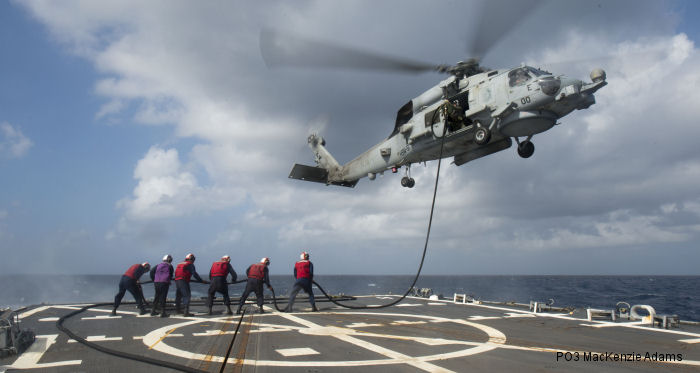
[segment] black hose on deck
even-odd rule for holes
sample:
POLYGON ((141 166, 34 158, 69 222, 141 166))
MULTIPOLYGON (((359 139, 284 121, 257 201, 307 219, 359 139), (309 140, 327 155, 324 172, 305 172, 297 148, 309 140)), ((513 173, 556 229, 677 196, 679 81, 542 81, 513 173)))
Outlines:
POLYGON ((242 321, 242 320, 245 315, 245 310, 243 310, 233 336, 230 343, 229 344, 226 354, 222 363, 219 373, 223 373, 232 349, 234 343, 240 328, 242 321))
POLYGON ((79 336, 67 328, 63 326, 63 322, 67 319, 83 312, 91 308, 103 306, 113 306, 112 302, 107 303, 101 303, 89 305, 60 317, 55 326, 71 338, 88 347, 117 357, 138 361, 153 365, 180 371, 194 373, 207 373, 205 371, 163 360, 142 356, 107 348, 103 346, 90 342, 79 336))

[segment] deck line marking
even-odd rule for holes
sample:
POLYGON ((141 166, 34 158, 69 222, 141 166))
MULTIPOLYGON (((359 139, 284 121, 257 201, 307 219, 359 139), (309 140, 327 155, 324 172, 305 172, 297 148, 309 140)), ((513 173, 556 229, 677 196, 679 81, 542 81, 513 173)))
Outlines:
POLYGON ((80 365, 83 360, 72 360, 47 363, 38 363, 44 354, 56 340, 59 334, 54 334, 50 335, 37 335, 35 342, 10 365, 4 365, 0 366, 0 370, 13 369, 48 368, 71 365, 80 365))
POLYGON ((26 311, 20 314, 19 313, 19 318, 22 319, 33 315, 37 313, 41 312, 50 308, 50 306, 41 306, 34 309, 26 311))
POLYGON ((51 322, 59 320, 59 317, 46 317, 48 318, 43 318, 37 320, 40 322, 51 322))
POLYGON ((334 337, 341 340, 369 350, 385 356, 393 360, 404 363, 429 372, 454 372, 432 364, 412 357, 380 346, 354 337, 346 334, 344 335, 335 335, 334 337))
MULTIPOLYGON (((430 363, 383 347, 364 340, 359 339, 350 335, 356 333, 353 329, 333 327, 325 327, 299 317, 289 314, 283 314, 282 316, 287 319, 308 327, 310 329, 309 334, 315 335, 314 330, 321 330, 322 335, 328 335, 343 341, 374 352, 385 356, 400 363, 404 363, 429 372, 453 372, 430 363), (338 334, 333 332, 338 330, 338 334)), ((299 331, 304 333, 304 328, 299 331)))
POLYGON ((469 320, 475 321, 484 320, 500 319, 503 317, 497 316, 485 316, 476 315, 468 317, 469 320))
POLYGON ((97 315, 99 316, 82 317, 81 320, 97 320, 114 319, 118 319, 122 317, 119 315, 115 316, 107 315, 97 315))
POLYGON ((620 327, 624 327, 624 326, 633 324, 638 325, 642 325, 642 324, 641 320, 640 322, 632 322, 628 324, 613 323, 599 324, 581 323, 578 325, 585 326, 596 328, 620 327))
POLYGON ((84 305, 52 305, 51 308, 64 309, 73 310, 77 310, 83 308, 84 305))
POLYGON ((390 325, 409 325, 424 324, 427 322, 422 320, 418 321, 399 320, 397 320, 395 321, 390 323, 390 325))
MULTIPOLYGON (((86 337, 86 340, 90 342, 114 341, 121 341, 123 338, 119 336, 117 337, 106 337, 105 335, 101 335, 99 336, 90 336, 86 337)), ((77 341, 72 339, 68 339, 67 343, 77 343, 77 341)))
POLYGON ((384 326, 384 324, 375 324, 377 323, 372 324, 361 322, 358 322, 354 323, 346 325, 347 328, 356 328, 371 327, 384 326))
POLYGON ((423 344, 432 346, 445 345, 462 345, 479 346, 483 344, 482 342, 461 341, 457 340, 450 340, 439 338, 411 337, 392 335, 382 334, 360 331, 356 331, 356 334, 360 336, 402 340, 409 341, 415 341, 423 344))
POLYGON ((320 354, 320 353, 310 348, 289 348, 287 349, 280 349, 274 350, 277 352, 282 355, 286 357, 295 356, 316 355, 320 354))
POLYGON ((176 328, 172 328, 174 329, 171 329, 167 332, 159 339, 153 344, 150 347, 149 345, 149 350, 151 349, 165 338, 171 333, 176 330, 176 328))
POLYGON ((504 318, 524 318, 531 318, 536 317, 535 315, 531 314, 525 314, 514 312, 508 312, 504 318))
POLYGON ((694 344, 692 343, 700 343, 700 338, 696 338, 694 339, 684 339, 678 340, 681 342, 694 344))

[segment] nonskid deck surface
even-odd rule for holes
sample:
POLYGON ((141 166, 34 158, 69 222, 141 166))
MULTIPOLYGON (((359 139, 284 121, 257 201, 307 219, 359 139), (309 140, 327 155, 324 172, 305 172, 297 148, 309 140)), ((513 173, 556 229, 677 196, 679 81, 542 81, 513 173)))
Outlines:
MULTIPOLYGON (((110 316, 110 307, 93 308, 68 319, 64 325, 83 338, 110 349, 170 362, 209 372, 219 371, 240 319, 241 323, 224 371, 283 371, 287 372, 354 371, 522 371, 700 371, 700 327, 688 325, 666 330, 627 321, 591 321, 567 314, 541 313, 535 314, 523 309, 408 298, 390 309, 350 310, 327 303, 319 303, 320 312, 312 313, 303 298, 298 300, 295 313, 279 313, 266 304, 266 313, 258 314, 256 306, 248 305, 244 317, 223 315, 224 306, 216 305, 212 316, 206 316, 202 306, 193 307, 194 317, 175 315, 165 318, 138 315, 132 305, 122 305, 117 317, 110 316)), ((22 368, 34 371, 69 372, 147 372, 172 370, 106 354, 71 340, 56 328, 56 319, 84 305, 51 305, 31 308, 22 314, 22 327, 36 330, 37 340, 22 356, 0 360, 0 372, 22 368)), ((396 296, 366 296, 347 304, 377 305, 395 300, 396 296)))

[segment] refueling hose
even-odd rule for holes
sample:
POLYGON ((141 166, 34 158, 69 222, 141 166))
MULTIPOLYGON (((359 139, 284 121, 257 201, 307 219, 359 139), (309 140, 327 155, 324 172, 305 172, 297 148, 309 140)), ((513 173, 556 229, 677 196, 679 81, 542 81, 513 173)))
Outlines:
POLYGON ((110 306, 114 304, 112 301, 108 303, 100 303, 88 305, 61 317, 59 319, 56 323, 56 327, 71 338, 88 347, 117 357, 143 362, 149 364, 172 369, 184 372, 197 373, 201 373, 205 371, 163 360, 147 357, 107 348, 92 342, 90 342, 74 333, 70 330, 63 326, 63 322, 67 319, 83 312, 91 308, 103 306, 110 306))
MULTIPOLYGON (((440 151, 432 200, 429 220, 424 247, 423 250, 419 267, 411 285, 405 293, 401 297, 394 301, 387 304, 374 306, 355 306, 343 304, 333 299, 326 292, 316 281, 312 281, 324 295, 333 303, 344 308, 355 309, 376 309, 389 307, 399 303, 406 298, 416 284, 421 272, 426 254, 431 230, 439 179, 442 159, 447 128, 447 118, 444 114, 445 122, 441 139, 440 151)), ((436 109, 436 112, 441 109, 436 109)))
MULTIPOLYGON (((113 302, 88 305, 61 317, 56 323, 57 328, 68 335, 71 338, 86 346, 105 353, 115 356, 129 359, 184 372, 192 372, 201 373, 206 371, 201 370, 163 360, 142 356, 116 350, 110 349, 88 341, 77 335, 67 328, 62 325, 64 321, 91 308, 114 305, 113 302)), ((407 297, 416 284, 422 270, 426 254, 431 230, 442 159, 447 127, 445 114, 445 123, 441 140, 440 151, 428 225, 425 242, 419 267, 411 285, 405 293, 398 299, 387 304, 375 306, 355 306, 343 304, 335 300, 315 281, 313 282, 329 301, 341 307, 352 309, 376 309, 389 307, 397 304, 407 297)), ((242 321, 245 310, 240 318, 233 337, 228 347, 228 350, 220 371, 222 373, 234 342, 242 321)), ((274 306, 280 312, 284 311, 279 308, 274 290, 270 289, 272 293, 274 306)), ((248 279, 231 282, 230 284, 245 282, 248 279)), ((150 282, 146 281, 141 284, 150 282)))

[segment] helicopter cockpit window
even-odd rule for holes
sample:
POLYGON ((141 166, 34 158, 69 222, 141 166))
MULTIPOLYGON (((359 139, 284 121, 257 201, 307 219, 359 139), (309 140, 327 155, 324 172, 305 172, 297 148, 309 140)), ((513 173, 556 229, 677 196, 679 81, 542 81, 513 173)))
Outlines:
POLYGON ((390 136, 399 132, 399 127, 408 122, 412 118, 413 114, 413 101, 411 100, 404 105, 398 110, 394 129, 390 136))
POLYGON ((528 68, 518 68, 509 72, 508 76, 509 78, 509 83, 510 87, 522 85, 529 81, 531 79, 531 75, 528 72, 528 68))
POLYGON ((406 123, 412 118, 413 114, 413 104, 412 100, 407 103, 401 107, 397 113, 397 116, 395 126, 398 127, 406 123))
POLYGON ((545 71, 532 67, 528 66, 527 68, 529 72, 533 74, 536 78, 537 77, 544 75, 551 75, 545 71))

